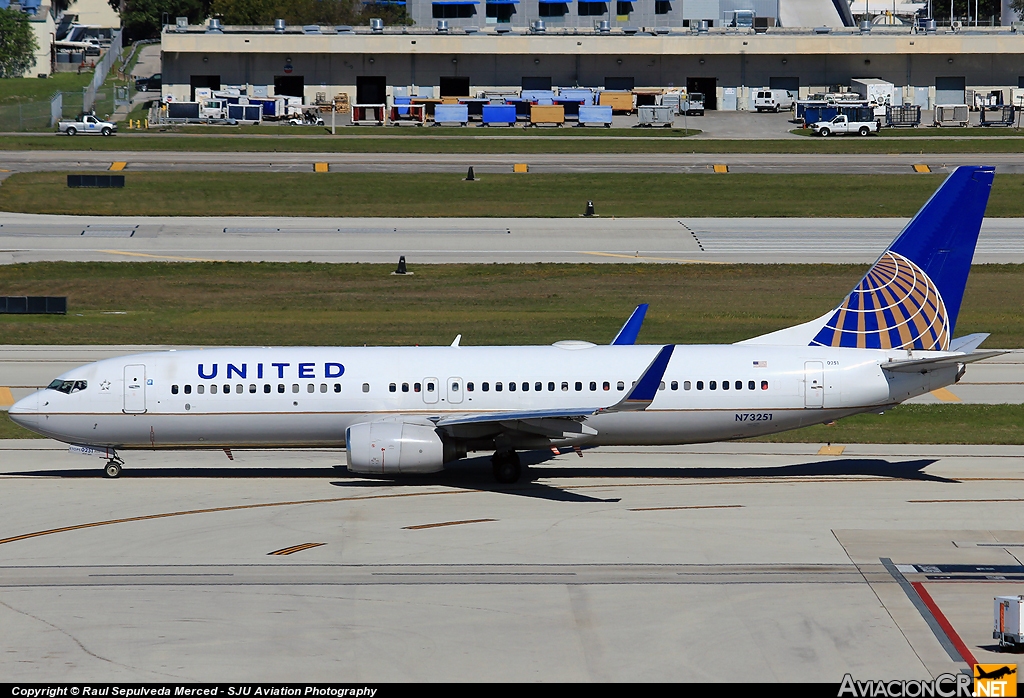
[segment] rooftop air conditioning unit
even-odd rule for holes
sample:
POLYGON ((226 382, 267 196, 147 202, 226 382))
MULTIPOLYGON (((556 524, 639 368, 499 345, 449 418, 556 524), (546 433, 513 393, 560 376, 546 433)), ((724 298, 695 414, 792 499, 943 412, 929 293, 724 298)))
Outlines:
POLYGON ((321 31, 319 25, 306 25, 302 27, 305 34, 321 34, 321 31))
POLYGON ((622 28, 622 32, 627 35, 634 35, 638 33, 638 27, 627 26, 622 28))
POLYGON ((382 33, 384 30, 384 23, 382 19, 378 18, 370 18, 370 28, 373 33, 382 33))
POLYGON ((511 27, 506 24, 499 24, 495 30, 497 34, 506 34, 511 33, 511 27))
POLYGON ((283 19, 274 19, 274 29, 275 33, 284 33, 286 29, 286 21, 283 19))
POLYGON ((188 17, 176 17, 176 31, 180 33, 188 32, 187 31, 189 24, 188 17))
POLYGON ((702 19, 699 23, 697 30, 698 34, 709 34, 709 21, 702 19))
POLYGON ((335 27, 335 31, 339 34, 348 33, 353 33, 353 27, 349 25, 339 25, 335 27))
POLYGON ((221 23, 219 19, 215 18, 210 18, 206 34, 207 33, 223 33, 221 23))
POLYGON ((447 20, 438 20, 436 26, 436 32, 440 34, 447 34, 449 30, 448 24, 447 20))
POLYGON ((865 19, 860 21, 859 28, 861 34, 866 34, 871 32, 872 25, 871 20, 865 19))
POLYGON ((546 28, 544 20, 538 19, 534 20, 531 26, 531 31, 534 33, 546 33, 546 28))

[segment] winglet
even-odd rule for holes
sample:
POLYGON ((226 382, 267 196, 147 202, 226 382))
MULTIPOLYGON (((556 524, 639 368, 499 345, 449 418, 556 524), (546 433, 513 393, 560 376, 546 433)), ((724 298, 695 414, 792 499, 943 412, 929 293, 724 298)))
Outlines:
POLYGON ((638 305, 611 343, 611 345, 633 345, 636 341, 641 328, 648 308, 648 303, 638 305))
POLYGON ((674 349, 675 345, 666 345, 660 351, 628 393, 620 402, 612 406, 598 410, 602 412, 641 411, 646 409, 653 401, 658 391, 674 349))

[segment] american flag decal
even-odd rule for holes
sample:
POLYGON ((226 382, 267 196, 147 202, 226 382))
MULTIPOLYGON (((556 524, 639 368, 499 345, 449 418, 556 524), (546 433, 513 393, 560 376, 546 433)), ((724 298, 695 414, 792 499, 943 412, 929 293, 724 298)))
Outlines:
POLYGON ((753 367, 756 368, 767 368, 768 366, 768 362, 766 361, 759 361, 755 360, 754 362, 753 360, 753 367))

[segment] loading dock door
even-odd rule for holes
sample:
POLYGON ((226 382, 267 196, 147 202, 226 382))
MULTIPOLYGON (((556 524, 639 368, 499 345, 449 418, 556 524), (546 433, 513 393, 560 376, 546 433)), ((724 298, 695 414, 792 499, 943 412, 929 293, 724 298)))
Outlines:
POLYGON ((965 104, 965 77, 960 76, 958 77, 936 77, 936 83, 935 104, 943 105, 948 104, 965 104))
POLYGON ((775 90, 786 90, 792 92, 795 96, 799 94, 800 81, 798 77, 770 77, 769 82, 770 89, 775 90))
POLYGON ((632 91, 635 87, 635 77, 605 77, 604 82, 605 89, 611 91, 632 91))
POLYGON ((287 75, 285 76, 275 76, 274 81, 275 96, 291 96, 300 98, 304 97, 304 76, 297 76, 287 75))
POLYGON ((687 86, 687 92, 698 92, 703 94, 705 99, 705 110, 715 110, 718 108, 717 99, 717 78, 688 78, 686 82, 687 86))
POLYGON ((521 80, 521 86, 523 90, 531 90, 547 91, 552 89, 552 78, 549 76, 524 76, 521 80))
POLYGON ((386 82, 386 76, 356 76, 356 104, 386 104, 387 100, 386 93, 387 89, 386 82))
POLYGON ((440 97, 466 97, 470 96, 470 81, 468 77, 440 77, 440 97))
POLYGON ((221 86, 220 75, 190 75, 190 82, 191 96, 190 101, 195 101, 195 92, 196 88, 208 88, 215 91, 220 90, 221 86))

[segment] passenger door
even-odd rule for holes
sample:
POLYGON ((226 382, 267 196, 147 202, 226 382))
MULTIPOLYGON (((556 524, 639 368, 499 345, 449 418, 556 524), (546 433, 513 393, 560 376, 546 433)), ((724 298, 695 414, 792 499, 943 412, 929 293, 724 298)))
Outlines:
POLYGON ((823 408, 825 387, 823 377, 823 363, 819 361, 809 361, 805 363, 805 407, 810 408, 823 408))
POLYGON ((141 364, 125 365, 124 372, 123 412, 141 414, 146 412, 146 366, 141 364))

